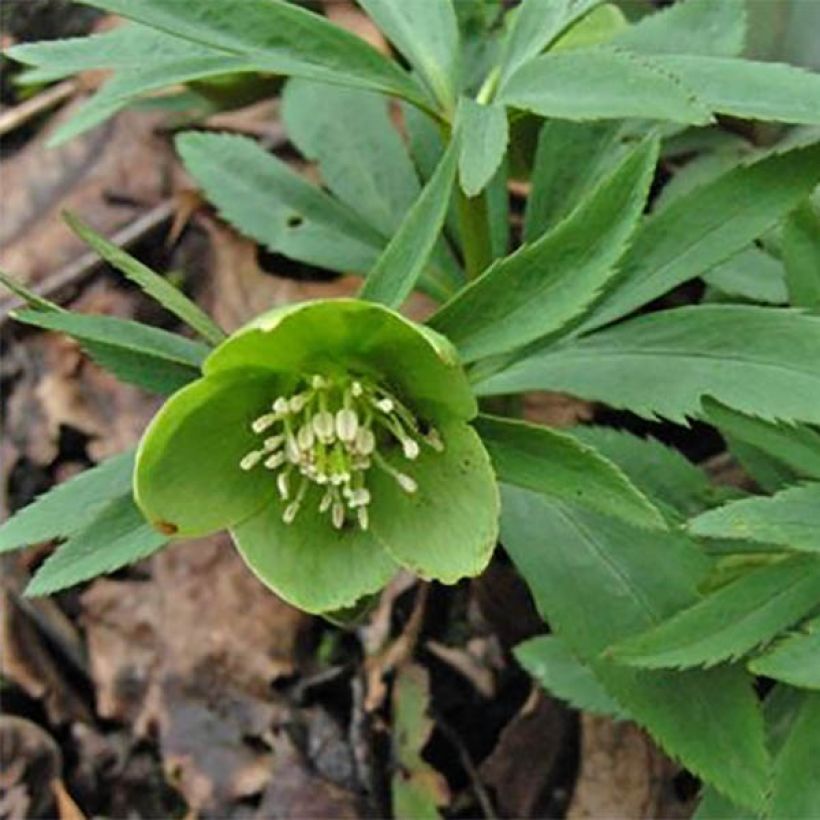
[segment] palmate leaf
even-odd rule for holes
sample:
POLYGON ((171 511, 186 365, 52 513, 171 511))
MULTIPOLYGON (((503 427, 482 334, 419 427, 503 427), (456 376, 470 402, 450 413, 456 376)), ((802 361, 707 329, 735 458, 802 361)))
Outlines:
POLYGON ((678 672, 633 670, 600 660, 600 653, 610 644, 643 631, 696 600, 696 589, 708 564, 694 544, 681 535, 648 532, 529 491, 503 487, 501 540, 530 586, 539 609, 557 635, 581 661, 589 664, 606 690, 632 718, 648 728, 666 750, 707 781, 742 804, 757 807, 763 802, 768 770, 762 720, 749 676, 740 668, 722 666, 713 669, 678 672))
POLYGON ((820 603, 820 557, 793 556, 772 565, 752 571, 733 583, 716 591, 697 603, 643 634, 631 638, 614 646, 607 654, 619 662, 642 668, 684 668, 703 665, 710 666, 724 660, 736 659, 801 619, 820 603))
POLYGON ((797 687, 820 690, 820 617, 809 621, 793 634, 776 643, 769 650, 755 658, 748 665, 750 671, 797 687))
POLYGON ((740 500, 702 514, 690 522, 689 528, 692 533, 701 536, 727 538, 743 538, 796 550, 820 553, 820 482, 784 490, 771 497, 756 497, 740 500))
POLYGON ((111 501, 85 526, 77 531, 48 558, 37 571, 25 591, 27 596, 47 595, 102 574, 112 572, 154 553, 168 542, 168 538, 151 527, 145 520, 129 493, 111 501))
POLYGON ((750 165, 736 168, 707 184, 676 200, 657 214, 650 217, 633 237, 630 248, 620 264, 621 276, 618 284, 602 301, 585 325, 585 329, 602 326, 622 317, 679 285, 706 272, 748 246, 775 224, 820 183, 820 143, 779 154, 772 154, 750 165))
POLYGON ((570 435, 548 428, 486 415, 481 415, 474 424, 491 457, 499 481, 532 490, 608 514, 650 529, 665 529, 664 520, 652 503, 617 467, 590 447, 578 442, 570 435))
POLYGON ((620 256, 642 213, 657 158, 658 141, 649 138, 637 146, 567 219, 532 244, 499 261, 450 301, 430 320, 430 324, 453 340, 465 362, 511 350, 563 326, 587 307, 614 273, 613 266, 620 256))
POLYGON ((820 373, 815 364, 820 356, 820 318, 782 309, 745 306, 693 306, 647 315, 583 338, 562 343, 520 360, 475 386, 479 395, 505 394, 539 389, 556 390, 622 407, 648 418, 659 416, 681 423, 698 413, 702 396, 708 395, 738 410, 772 420, 820 422, 820 373))
POLYGON ((14 312, 14 317, 19 321, 45 329, 64 333, 80 342, 96 361, 123 380, 161 394, 171 393, 199 376, 199 367, 209 351, 208 347, 173 333, 131 321, 108 316, 89 315, 70 312, 48 312, 28 309, 14 312))
POLYGON ((125 17, 176 36, 247 60, 256 70, 296 76, 344 85, 352 85, 396 95, 422 106, 429 105, 421 89, 396 63, 386 58, 360 38, 335 26, 322 17, 295 5, 277 0, 243 0, 241 14, 221 0, 200 0, 193 6, 186 0, 140 0, 139 4, 127 0, 82 0, 88 4, 125 17))
POLYGON ((457 127, 460 135, 459 178, 462 189, 468 197, 475 197, 486 187, 503 161, 509 136, 506 110, 501 106, 492 104, 482 105, 464 96, 459 103, 457 127))
POLYGON ((809 198, 788 217, 783 230, 782 245, 786 274, 786 279, 790 300, 794 306, 803 307, 816 312, 820 312, 820 214, 815 209, 809 198))
POLYGON ((65 537, 89 524, 109 502, 130 492, 134 461, 134 451, 129 451, 99 464, 56 486, 29 505, 17 512, 0 527, 0 553, 56 538, 65 537))

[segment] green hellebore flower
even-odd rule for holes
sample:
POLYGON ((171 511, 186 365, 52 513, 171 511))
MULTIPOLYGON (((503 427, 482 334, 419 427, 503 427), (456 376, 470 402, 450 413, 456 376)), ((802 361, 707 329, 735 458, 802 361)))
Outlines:
POLYGON ((311 613, 340 610, 379 590, 401 565, 422 577, 449 583, 480 573, 489 561, 497 536, 498 492, 488 455, 468 421, 476 415, 477 405, 453 348, 446 339, 380 305, 351 299, 310 302, 278 309, 262 315, 218 346, 203 364, 203 377, 173 395, 153 420, 139 446, 135 474, 135 499, 148 520, 159 530, 175 537, 196 537, 227 528, 244 559, 261 580, 287 601, 311 613))

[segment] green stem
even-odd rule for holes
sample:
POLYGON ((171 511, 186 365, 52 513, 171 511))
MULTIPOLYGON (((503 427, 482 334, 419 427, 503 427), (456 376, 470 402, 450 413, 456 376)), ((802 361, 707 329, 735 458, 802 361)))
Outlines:
POLYGON ((478 276, 488 267, 492 260, 492 254, 487 203, 486 196, 484 192, 473 198, 467 197, 459 187, 457 194, 457 206, 464 260, 468 280, 473 280, 478 276))

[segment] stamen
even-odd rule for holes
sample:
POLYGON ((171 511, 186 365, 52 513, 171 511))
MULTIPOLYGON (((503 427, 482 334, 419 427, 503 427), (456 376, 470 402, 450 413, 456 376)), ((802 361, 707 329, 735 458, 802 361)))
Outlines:
POLYGON ((437 429, 431 427, 425 436, 425 440, 432 448, 438 452, 442 452, 445 450, 443 441, 437 429))
POLYGON ((291 413, 296 414, 302 411, 306 404, 308 398, 305 393, 300 393, 291 397, 289 401, 289 408, 291 413))
POLYGON ((411 438, 403 438, 402 443, 403 451, 406 458, 410 460, 415 460, 418 456, 420 452, 419 444, 411 438))
POLYGON ((357 398, 362 396, 364 392, 361 382, 357 381, 353 381, 351 387, 352 396, 357 398))
POLYGON ((341 441, 346 442, 350 442, 355 439, 359 428, 359 422, 357 414, 353 409, 343 408, 336 412, 335 422, 336 434, 341 441))
POLYGON ((265 451, 271 452, 279 448, 283 443, 285 438, 282 434, 274 436, 265 439, 263 446, 265 451))
POLYGON ((320 501, 318 510, 321 515, 329 510, 333 501, 333 496, 330 490, 327 490, 320 501))
POLYGON ((315 389, 323 389, 328 387, 329 383, 326 378, 318 374, 317 374, 312 377, 311 382, 311 386, 315 389))
POLYGON ((349 507, 354 508, 368 505, 371 499, 371 495, 368 489, 364 488, 358 488, 349 492, 348 503, 349 507))
POLYGON ((265 460, 264 465, 267 469, 275 469, 282 465, 286 461, 284 452, 278 451, 265 460))
POLYGON ((337 529, 341 529, 344 524, 345 516, 345 510, 343 504, 337 501, 333 503, 331 514, 333 526, 337 529))
POLYGON ((393 412, 394 408, 394 402, 389 398, 382 398, 374 401, 374 405, 385 414, 389 414, 393 412))
POLYGON ((364 427, 360 427, 356 433, 355 444, 356 451, 363 456, 371 455, 375 448, 375 436, 369 428, 364 427))
POLYGON ((413 478, 406 474, 399 471, 390 464, 376 451, 374 454, 374 460, 378 466, 393 477, 404 491, 410 494, 415 493, 418 487, 417 483, 413 478))
POLYGON ((361 507, 357 508, 357 516, 358 522, 360 529, 364 531, 368 530, 369 524, 369 520, 368 511, 366 505, 361 507))
POLYGON ((313 446, 315 439, 314 431, 311 425, 306 423, 299 428, 297 435, 297 442, 300 449, 304 451, 310 450, 313 446))
POLYGON ((289 484, 290 468, 284 471, 279 473, 277 477, 277 488, 282 499, 283 500, 288 500, 289 496, 289 484))
POLYGON ((243 457, 240 463, 240 468, 244 471, 248 471, 252 469, 260 462, 264 454, 263 451, 251 451, 243 457))
POLYGON ((278 416, 282 417, 289 414, 289 403, 287 398, 283 397, 279 397, 272 403, 272 409, 278 416))
POLYGON ((325 410, 315 414, 312 419, 312 425, 318 439, 324 443, 331 443, 333 440, 335 427, 333 414, 325 410))
POLYGON ((254 433, 258 434, 262 433, 278 421, 278 416, 274 413, 269 413, 261 416, 252 422, 251 427, 254 433))

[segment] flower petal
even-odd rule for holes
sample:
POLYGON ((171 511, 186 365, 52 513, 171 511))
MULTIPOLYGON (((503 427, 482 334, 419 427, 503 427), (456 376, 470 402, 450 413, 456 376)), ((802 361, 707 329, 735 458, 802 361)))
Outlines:
POLYGON ((488 455, 475 431, 468 424, 453 422, 439 429, 446 448, 440 453, 425 447, 416 461, 410 462, 397 453, 387 459, 397 469, 413 478, 418 490, 410 495, 399 488, 394 478, 382 471, 373 470, 369 483, 373 499, 370 518, 373 532, 397 561, 423 578, 453 583, 462 578, 479 574, 488 564, 497 540, 499 509, 499 493, 488 455))
POLYGON ((180 537, 200 536, 233 525, 254 513, 267 501, 277 497, 274 477, 261 466, 249 471, 240 470, 240 461, 246 453, 260 446, 260 437, 251 431, 251 422, 267 410, 282 387, 282 380, 269 372, 235 371, 195 381, 173 395, 154 418, 143 437, 137 454, 134 482, 135 499, 146 518, 161 532, 180 537))
POLYGON ((446 339, 428 328, 417 325, 381 305, 353 299, 340 299, 309 302, 276 309, 260 316, 214 350, 202 367, 207 375, 238 367, 267 368, 282 373, 321 373, 328 376, 353 371, 381 380, 413 408, 435 420, 452 416, 468 420, 477 413, 476 402, 455 350, 446 339))
POLYGON ((298 608, 314 613, 330 612, 353 606, 364 596, 379 591, 399 568, 370 531, 362 531, 352 524, 340 530, 333 528, 327 516, 318 514, 315 507, 322 492, 314 488, 308 492, 304 506, 292 524, 283 524, 281 504, 275 502, 267 505, 253 516, 232 529, 232 536, 239 552, 257 577, 281 597, 298 608))

